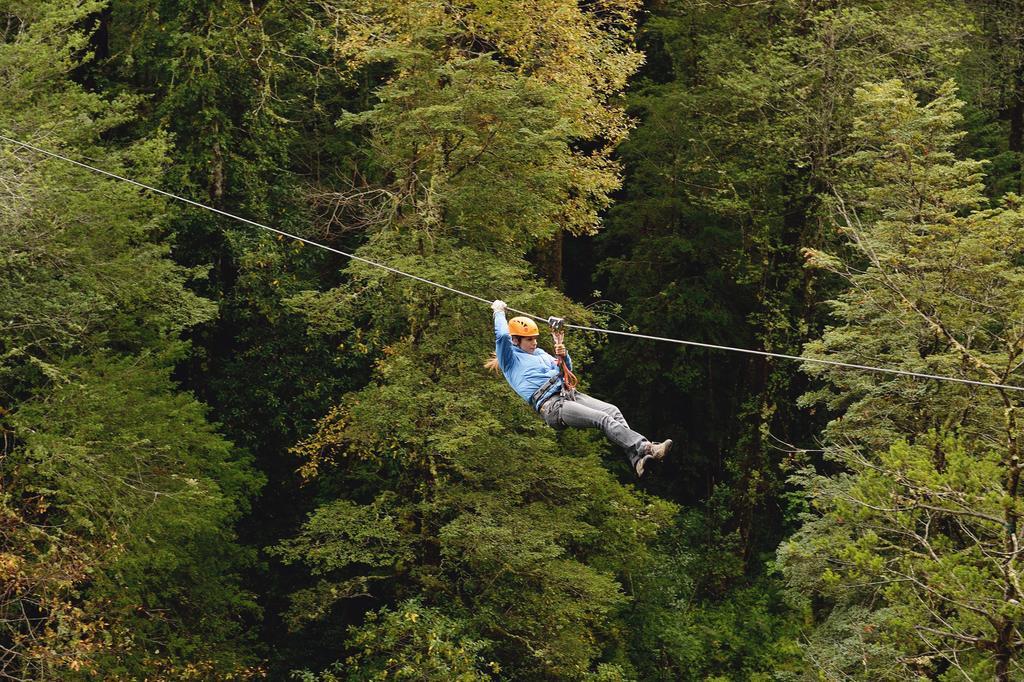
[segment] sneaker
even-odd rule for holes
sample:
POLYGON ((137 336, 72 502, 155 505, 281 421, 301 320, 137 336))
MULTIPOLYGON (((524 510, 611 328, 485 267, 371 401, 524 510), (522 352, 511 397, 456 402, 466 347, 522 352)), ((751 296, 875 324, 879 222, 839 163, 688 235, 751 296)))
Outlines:
POLYGON ((640 458, 636 461, 634 466, 637 477, 642 478, 644 474, 646 465, 656 460, 653 456, 648 454, 640 458))
POLYGON ((666 439, 665 441, 658 443, 651 443, 648 445, 647 452, 649 456, 656 460, 662 460, 672 447, 673 443, 672 439, 666 439))

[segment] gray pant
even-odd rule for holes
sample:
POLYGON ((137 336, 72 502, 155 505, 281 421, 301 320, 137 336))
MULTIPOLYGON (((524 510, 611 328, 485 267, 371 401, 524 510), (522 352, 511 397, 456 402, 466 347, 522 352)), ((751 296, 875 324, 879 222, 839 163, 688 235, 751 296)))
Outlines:
POLYGON ((566 427, 585 428, 600 428, 607 438, 624 450, 632 464, 642 457, 648 440, 642 435, 632 430, 617 407, 576 391, 571 398, 556 395, 542 404, 541 414, 547 424, 558 430, 566 427))

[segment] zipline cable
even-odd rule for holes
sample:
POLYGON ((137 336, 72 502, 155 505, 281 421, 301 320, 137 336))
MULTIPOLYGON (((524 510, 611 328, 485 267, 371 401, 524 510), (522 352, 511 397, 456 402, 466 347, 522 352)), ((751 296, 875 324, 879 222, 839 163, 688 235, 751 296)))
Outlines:
MULTIPOLYGON (((102 175, 119 180, 189 205, 218 214, 333 253, 490 305, 490 300, 460 290, 351 253, 346 252, 278 229, 183 197, 87 164, 25 142, 0 134, 0 140, 61 160, 102 175)), ((586 331, 733 352, 832 366, 841 368, 872 372, 1024 392, 1024 386, 1011 385, 858 364, 818 358, 800 356, 721 345, 584 326, 565 323, 564 327, 586 331)), ((545 318, 508 307, 509 311, 542 321, 547 321, 552 318, 545 318)))
MULTIPOLYGON (((162 190, 146 184, 84 163, 45 149, 0 134, 0 139, 54 158, 59 159, 96 173, 125 182, 186 204, 212 212, 277 234, 319 248, 419 281, 490 305, 491 301, 454 288, 351 253, 346 252, 278 229, 162 190)), ((521 311, 509 308, 513 312, 543 321, 545 318, 521 311)))
POLYGON ((612 330, 588 327, 566 323, 565 327, 586 331, 625 336, 697 347, 756 355, 833 366, 843 368, 892 374, 910 377, 943 381, 1024 392, 1024 387, 1019 386, 965 379, 954 377, 887 368, 809 357, 720 345, 612 330))

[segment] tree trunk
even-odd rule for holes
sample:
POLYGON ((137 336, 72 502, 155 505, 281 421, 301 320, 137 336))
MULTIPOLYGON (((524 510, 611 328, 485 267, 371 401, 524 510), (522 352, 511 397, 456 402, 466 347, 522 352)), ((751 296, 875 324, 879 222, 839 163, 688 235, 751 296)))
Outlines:
POLYGON ((543 277, 547 284, 563 292, 563 233, 559 230, 553 237, 541 243, 533 250, 531 260, 535 265, 539 274, 543 277))
MULTIPOLYGON (((1011 576, 1020 551, 1016 537, 1019 520, 1016 510, 1016 503, 1020 490, 1021 467, 1016 410, 1008 396, 1003 391, 1002 398, 1006 407, 1004 416, 1006 429, 1008 466, 1005 492, 1011 503, 1007 505, 1004 513, 1006 537, 1004 547, 1006 554, 1003 569, 1005 584, 1003 599, 1007 602, 1018 597, 1011 576)), ((1010 678, 1009 666, 1015 650, 1013 641, 1017 623, 1007 618, 1001 618, 995 645, 996 657, 995 677, 1001 682, 1009 682, 1010 678)))
POLYGON ((1012 77, 1010 103, 1007 113, 1009 120, 1009 130, 1008 147, 1013 157, 1014 171, 1016 175, 1016 184, 1015 191, 1019 193, 1024 192, 1024 98, 1024 24, 1021 20, 1021 13, 1024 9, 1024 2, 1016 0, 1014 9, 1010 10, 1016 18, 1011 24, 1012 28, 1012 34, 1010 38, 1014 44, 1015 52, 1014 56, 1015 66, 1012 77))
POLYGON ((1001 657, 998 657, 995 673, 995 679, 999 682, 1010 682, 1010 678, 1008 670, 1008 660, 1001 657))
POLYGON ((1003 627, 1000 632, 999 639, 996 644, 997 648, 996 652, 995 679, 999 682, 1011 682, 1010 669, 1010 661, 1012 657, 1012 647, 1008 641, 1008 634, 1004 631, 1013 627, 1003 627))
POLYGON ((1017 68, 1014 79, 1013 102, 1008 112, 1009 122, 1009 133, 1008 146, 1009 150, 1014 156, 1014 171, 1016 175, 1016 191, 1024 194, 1024 143, 1024 102, 1024 55, 1021 55, 1022 62, 1017 68))

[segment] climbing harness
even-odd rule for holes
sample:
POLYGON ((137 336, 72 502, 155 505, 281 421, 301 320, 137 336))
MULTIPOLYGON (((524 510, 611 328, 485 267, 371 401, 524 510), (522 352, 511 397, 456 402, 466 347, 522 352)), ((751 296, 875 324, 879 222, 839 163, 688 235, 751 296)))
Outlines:
POLYGON ((558 383, 561 375, 555 375, 549 379, 532 394, 528 402, 531 407, 536 411, 540 411, 543 405, 554 396, 554 394, 546 397, 547 393, 558 383))
MULTIPOLYGON (((561 318, 548 318, 549 324, 551 320, 558 320, 557 330, 574 329, 609 335, 616 335, 709 349, 748 354, 814 364, 916 378, 1024 392, 1024 386, 1012 385, 858 364, 820 358, 800 356, 699 342, 695 341, 568 324, 561 318)), ((489 300, 354 254, 345 252, 224 211, 81 162, 62 155, 0 134, 0 140, 67 162, 93 172, 145 189, 154 193, 319 248, 474 300, 491 305, 489 300)), ((509 307, 509 311, 537 320, 544 318, 509 307)), ((568 377, 575 378, 563 363, 563 385, 568 377)))
POLYGON ((563 318, 551 317, 547 321, 551 328, 554 341, 555 356, 559 370, 557 374, 551 377, 530 396, 528 402, 533 409, 540 412, 545 404, 556 397, 563 399, 572 399, 578 380, 568 367, 564 359, 564 334, 565 322, 563 318), (559 392, 549 394, 552 388, 560 383, 559 392))

